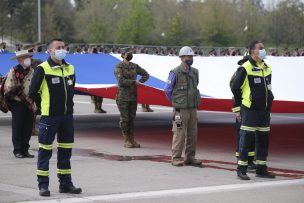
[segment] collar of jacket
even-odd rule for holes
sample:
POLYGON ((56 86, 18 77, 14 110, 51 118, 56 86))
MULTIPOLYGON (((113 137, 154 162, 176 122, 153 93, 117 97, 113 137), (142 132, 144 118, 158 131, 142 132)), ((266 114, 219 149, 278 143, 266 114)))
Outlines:
MULTIPOLYGON (((253 66, 255 68, 260 68, 257 64, 257 63, 250 55, 249 61, 253 66)), ((262 61, 264 64, 264 68, 268 68, 268 66, 263 59, 262 61)))
MULTIPOLYGON (((25 70, 21 64, 19 64, 13 68, 15 69, 15 70, 20 73, 23 73, 25 70)), ((30 68, 29 66, 28 68, 30 68)))
MULTIPOLYGON (((49 57, 47 61, 51 67, 52 68, 57 68, 62 65, 58 64, 51 59, 51 57, 49 57)), ((62 63, 62 64, 67 65, 69 65, 69 63, 67 63, 63 58, 62 63)))

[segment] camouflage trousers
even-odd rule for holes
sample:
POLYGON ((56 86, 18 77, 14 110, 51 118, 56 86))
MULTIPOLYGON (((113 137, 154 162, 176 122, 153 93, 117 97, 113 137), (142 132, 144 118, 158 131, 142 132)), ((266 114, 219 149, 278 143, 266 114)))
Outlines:
POLYGON ((95 107, 95 109, 101 109, 102 104, 103 100, 103 97, 93 96, 91 96, 91 100, 95 107))
POLYGON ((136 116, 137 106, 137 101, 124 101, 116 100, 117 105, 120 112, 120 126, 123 135, 129 137, 133 137, 134 131, 134 121, 136 116))

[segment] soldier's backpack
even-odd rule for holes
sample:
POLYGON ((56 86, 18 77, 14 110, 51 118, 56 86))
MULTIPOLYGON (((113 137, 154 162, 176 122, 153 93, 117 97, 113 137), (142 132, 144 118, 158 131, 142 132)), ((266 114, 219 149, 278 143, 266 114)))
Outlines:
POLYGON ((6 76, 4 77, 0 76, 0 110, 5 113, 7 113, 9 110, 9 108, 7 104, 6 100, 4 96, 4 85, 7 77, 6 76))

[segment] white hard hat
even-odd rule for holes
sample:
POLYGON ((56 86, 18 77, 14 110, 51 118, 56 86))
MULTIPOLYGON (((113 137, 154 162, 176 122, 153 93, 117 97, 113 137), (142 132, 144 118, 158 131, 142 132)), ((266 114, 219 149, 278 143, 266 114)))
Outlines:
POLYGON ((179 56, 194 56, 195 55, 191 47, 187 46, 185 46, 181 48, 179 52, 179 56))

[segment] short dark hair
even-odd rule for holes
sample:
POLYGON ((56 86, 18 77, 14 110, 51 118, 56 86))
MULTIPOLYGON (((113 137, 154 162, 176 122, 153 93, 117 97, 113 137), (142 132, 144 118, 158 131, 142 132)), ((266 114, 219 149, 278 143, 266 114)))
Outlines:
POLYGON ((263 42, 257 40, 252 42, 251 42, 248 47, 248 51, 250 56, 252 53, 251 53, 253 49, 254 51, 256 44, 262 43, 263 42))
POLYGON ((55 41, 65 42, 64 41, 64 40, 60 38, 55 38, 49 41, 51 42, 48 43, 48 47, 50 47, 51 44, 55 41))

